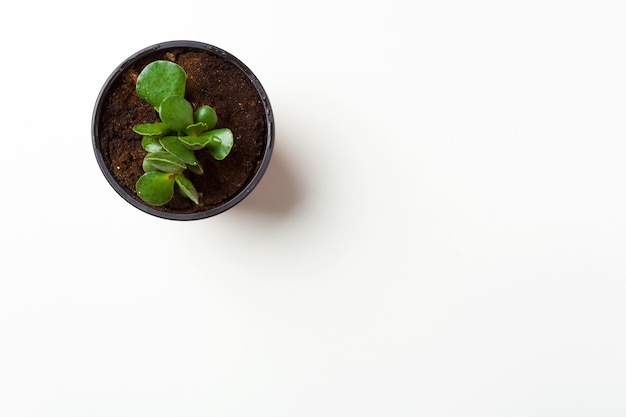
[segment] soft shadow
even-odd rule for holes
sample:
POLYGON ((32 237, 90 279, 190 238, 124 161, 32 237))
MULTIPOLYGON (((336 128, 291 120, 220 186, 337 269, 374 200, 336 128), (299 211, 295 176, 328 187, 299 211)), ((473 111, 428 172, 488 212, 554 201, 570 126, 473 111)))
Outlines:
POLYGON ((270 163, 262 179, 246 199, 233 208, 234 214, 256 215, 270 218, 274 220, 286 219, 295 213, 303 200, 302 185, 298 183, 298 175, 290 161, 294 161, 288 156, 286 147, 281 145, 285 139, 277 135, 275 144, 270 163))

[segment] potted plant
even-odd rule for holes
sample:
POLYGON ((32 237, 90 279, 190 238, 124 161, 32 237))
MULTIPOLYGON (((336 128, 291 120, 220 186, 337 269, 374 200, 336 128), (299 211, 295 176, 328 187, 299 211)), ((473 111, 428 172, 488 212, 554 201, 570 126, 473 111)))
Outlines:
POLYGON ((212 45, 191 41, 172 41, 151 46, 136 53, 119 65, 106 81, 97 99, 92 120, 92 138, 95 155, 101 171, 118 194, 135 207, 154 216, 175 220, 203 219, 224 212, 244 199, 258 183, 268 166, 274 143, 274 124, 273 113, 266 93, 258 80, 246 65, 229 53, 212 45))

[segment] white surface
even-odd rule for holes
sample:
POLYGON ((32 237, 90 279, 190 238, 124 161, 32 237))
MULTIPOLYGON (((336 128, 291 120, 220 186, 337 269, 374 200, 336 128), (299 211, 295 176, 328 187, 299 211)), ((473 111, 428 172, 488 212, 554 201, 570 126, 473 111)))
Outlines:
POLYGON ((626 64, 623 2, 526 1, 522 2, 391 2, 318 1, 308 5, 291 1, 187 2, 178 14, 162 1, 95 3, 45 2, 5 4, 0 15, 2 61, 3 185, 0 248, 0 415, 13 417, 100 416, 327 416, 446 416, 626 416, 626 219, 626 64), (203 221, 185 223, 162 220, 137 211, 115 194, 99 171, 91 148, 90 123, 94 101, 107 76, 126 57, 148 45, 178 38, 212 43, 238 56, 256 73, 269 95, 276 115, 276 150, 269 171, 249 199, 225 214, 203 221))

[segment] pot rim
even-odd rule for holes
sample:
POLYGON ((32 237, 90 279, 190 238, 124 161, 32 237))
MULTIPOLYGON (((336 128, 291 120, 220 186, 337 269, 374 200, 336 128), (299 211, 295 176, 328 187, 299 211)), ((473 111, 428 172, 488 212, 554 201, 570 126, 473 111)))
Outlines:
POLYGON ((172 220, 196 220, 208 218, 221 213, 233 207, 247 197, 260 181, 269 164, 274 145, 275 129, 273 112, 267 95, 259 80, 243 62, 228 52, 216 46, 196 41, 186 40, 175 40, 155 44, 137 51, 121 63, 109 76, 98 94, 92 116, 91 128, 93 149, 100 169, 111 186, 122 198, 139 210, 157 217, 172 220), (144 203, 136 199, 125 190, 115 179, 104 161, 99 144, 99 129, 98 122, 104 107, 104 101, 120 75, 136 61, 156 51, 182 47, 197 49, 222 57, 234 65, 246 75, 257 91, 264 107, 267 130, 266 144, 263 157, 259 168, 242 189, 222 204, 214 208, 193 213, 175 213, 165 212, 144 203))

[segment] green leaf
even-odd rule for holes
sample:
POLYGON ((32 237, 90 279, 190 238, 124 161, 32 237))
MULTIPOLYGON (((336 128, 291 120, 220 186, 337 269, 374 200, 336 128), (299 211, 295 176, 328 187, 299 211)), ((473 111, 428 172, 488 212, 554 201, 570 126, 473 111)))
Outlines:
POLYGON ((146 136, 142 137, 142 148, 148 152, 157 152, 163 150, 163 148, 159 140, 159 138, 150 136, 146 136))
POLYGON ((196 136, 203 132, 208 130, 209 128, 207 124, 202 122, 198 122, 200 123, 195 123, 190 125, 186 127, 185 132, 188 135, 192 136, 196 136))
POLYGON ((150 104, 156 109, 158 109, 163 100, 170 96, 177 96, 184 97, 186 88, 186 74, 183 68, 173 62, 162 60, 158 60, 150 63, 142 70, 138 77, 136 85, 136 91, 139 96, 150 104))
POLYGON ((203 167, 202 166, 199 161, 198 161, 196 165, 188 165, 187 168, 193 173, 197 175, 203 175, 204 173, 203 167))
POLYGON ((155 171, 144 173, 136 183, 136 190, 140 198, 149 204, 156 206, 159 206, 165 204, 170 201, 173 196, 175 180, 176 175, 171 173, 166 173, 155 171))
POLYGON ((197 160, 193 150, 191 150, 184 145, 177 137, 173 136, 167 136, 160 139, 160 143, 164 149, 181 160, 188 165, 197 165, 197 160))
POLYGON ((223 160, 230 152, 234 142, 234 138, 231 130, 226 128, 216 129, 206 132, 204 132, 197 136, 179 136, 179 140, 186 146, 193 150, 197 150, 202 148, 206 148, 216 160, 223 160))
POLYGON ((138 124, 133 127, 133 131, 141 135, 146 136, 161 136, 169 133, 169 129, 166 124, 162 122, 154 123, 138 124))
POLYGON ((179 158, 165 151, 160 151, 158 152, 150 153, 144 158, 144 162, 149 164, 153 167, 160 171, 164 172, 173 173, 180 173, 186 168, 186 164, 179 158))
POLYGON ((178 132, 183 132, 189 126, 193 124, 193 110, 192 106, 184 97, 176 96, 168 96, 161 103, 158 111, 161 119, 171 130, 178 132))
POLYGON ((194 119, 197 124, 201 122, 207 124, 207 130, 212 129, 217 125, 218 119, 217 115, 215 111, 212 107, 206 105, 202 105, 196 110, 194 114, 194 119))
POLYGON ((144 171, 145 172, 158 171, 158 169, 151 164, 149 160, 146 160, 145 157, 142 163, 142 167, 144 171))
POLYGON ((210 137, 204 136, 206 132, 202 134, 197 136, 179 136, 178 139, 187 147, 192 150, 197 150, 201 149, 210 141, 210 137))
POLYGON ((230 152, 233 146, 234 138, 231 130, 227 128, 217 129, 205 133, 208 135, 210 135, 211 139, 204 147, 210 152, 214 159, 219 160, 223 160, 230 152))
POLYGON ((181 174, 176 176, 175 181, 178 186, 180 191, 183 196, 187 197, 192 200, 195 204, 199 204, 198 194, 192 182, 181 174))

